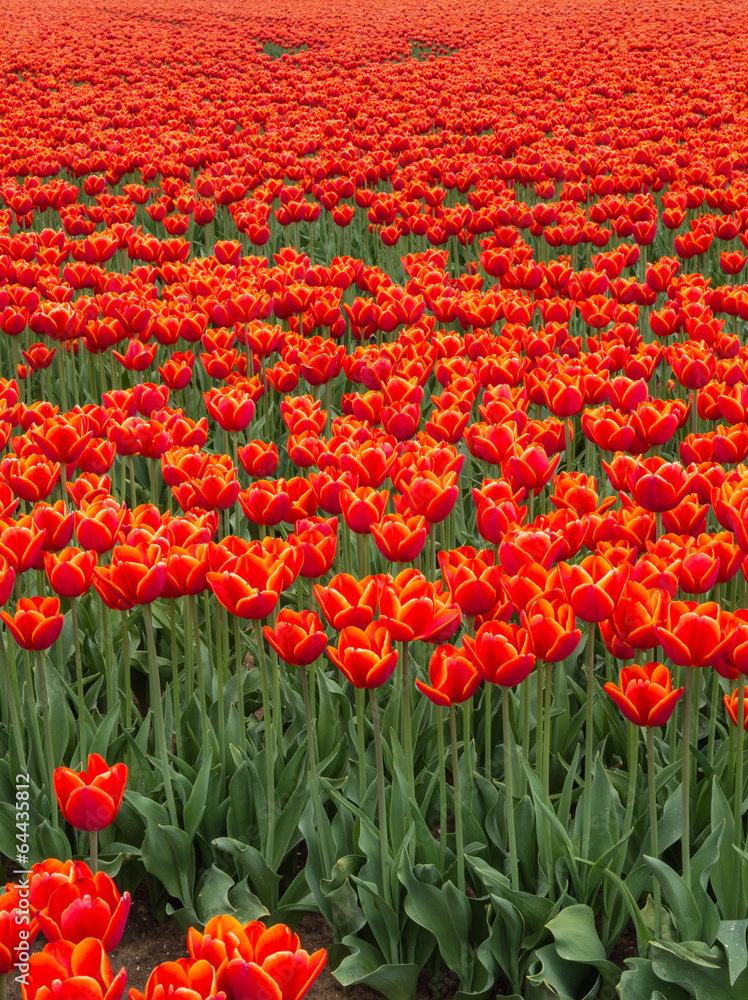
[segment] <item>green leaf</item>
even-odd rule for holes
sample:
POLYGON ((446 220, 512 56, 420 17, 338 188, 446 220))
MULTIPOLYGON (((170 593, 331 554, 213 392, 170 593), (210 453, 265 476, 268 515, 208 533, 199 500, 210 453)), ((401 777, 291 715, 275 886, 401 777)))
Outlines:
POLYGON ((147 871, 163 884, 170 895, 179 899, 184 906, 190 906, 192 902, 195 874, 195 856, 186 832, 176 827, 149 822, 142 848, 141 856, 147 871))
POLYGON ((416 964, 391 965, 386 963, 381 954, 375 946, 353 935, 344 937, 343 943, 351 949, 351 954, 342 961, 334 971, 335 978, 345 987, 356 985, 366 985, 381 993, 389 1000, 411 1000, 416 992, 419 970, 416 964))
MULTIPOLYGON (((722 952, 706 949, 699 942, 690 942, 691 950, 664 942, 653 942, 653 968, 657 976, 667 984, 675 984, 684 986, 688 993, 698 1000, 733 1000, 748 995, 748 971, 744 971, 732 985, 727 967, 727 960, 722 952)), ((662 990, 669 998, 669 985, 662 990)))
POLYGON ((184 826, 190 843, 194 838, 205 810, 211 767, 211 756, 206 756, 188 799, 184 807, 183 818, 184 826))
POLYGON ((667 988, 667 1000, 688 1000, 689 994, 677 986, 671 984, 666 987, 662 981, 654 972, 651 960, 642 958, 634 958, 625 960, 629 968, 622 975, 619 988, 621 1000, 665 1000, 660 990, 667 988))
POLYGON ((560 957, 569 962, 594 965, 607 982, 614 983, 618 981, 619 971, 615 965, 607 960, 606 953, 597 933, 593 911, 588 905, 578 904, 564 908, 548 922, 547 927, 554 937, 556 950, 560 957))
POLYGON ((529 1000, 549 1000, 552 996, 563 1000, 591 1000, 599 995, 600 975, 593 966, 567 961, 558 954, 555 945, 551 944, 537 950, 533 965, 527 976, 525 996, 529 1000))
POLYGON ((730 985, 734 985, 735 981, 748 966, 748 949, 746 945, 746 934, 748 930, 748 919, 730 921, 721 921, 716 939, 724 946, 728 962, 728 968, 730 980, 730 985))
POLYGON ((47 820, 43 820, 35 832, 35 839, 40 858, 56 858, 63 861, 71 859, 73 853, 70 843, 62 830, 53 828, 47 820))
POLYGON ((659 859, 644 856, 644 860, 656 877, 669 904, 675 925, 682 940, 698 940, 702 925, 701 913, 692 892, 682 878, 672 869, 659 859))

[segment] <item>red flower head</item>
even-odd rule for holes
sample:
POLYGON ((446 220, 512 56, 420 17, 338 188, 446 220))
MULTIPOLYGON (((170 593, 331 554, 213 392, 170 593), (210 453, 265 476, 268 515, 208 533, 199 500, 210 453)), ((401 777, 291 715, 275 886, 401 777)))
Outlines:
POLYGON ((275 608, 284 586, 284 579, 287 559, 267 560, 251 549, 238 557, 233 571, 211 572, 207 573, 207 581, 219 601, 230 613, 242 618, 259 619, 266 617, 275 608))
POLYGON ((57 768, 54 773, 54 787, 60 810, 65 820, 77 829, 89 832, 102 830, 111 824, 118 813, 124 793, 128 771, 125 764, 119 763, 109 767, 99 754, 90 754, 87 769, 79 772, 63 767, 57 768))
POLYGON ((423 470, 415 473, 408 484, 404 479, 399 479, 399 486, 404 494, 413 513, 425 517, 432 525, 442 521, 447 517, 454 507, 458 497, 457 472, 449 472, 439 476, 434 471, 423 470))
POLYGON ((437 647, 431 657, 429 665, 429 673, 430 685, 426 684, 419 679, 415 681, 417 689, 438 706, 446 707, 464 702, 473 696, 480 683, 481 675, 467 655, 464 648, 457 648, 450 644, 444 644, 437 647))
POLYGON ((0 615, 17 644, 25 650, 34 651, 47 649, 56 641, 62 629, 63 616, 60 612, 60 601, 56 598, 31 597, 19 599, 14 617, 4 611, 0 615))
POLYGON ((241 464, 247 474, 254 478, 265 478, 272 475, 277 469, 279 458, 278 450, 275 442, 265 442, 257 440, 250 442, 246 445, 238 448, 238 456, 241 464))
POLYGON ((121 1000, 126 986, 126 972, 123 967, 115 978, 102 943, 90 936, 77 944, 67 941, 58 941, 47 944, 41 952, 31 955, 29 959, 28 983, 23 985, 23 1000, 121 1000))
POLYGON ((426 518, 418 515, 406 516, 398 514, 386 514, 378 525, 373 523, 371 530, 376 546, 389 561, 399 563, 408 563, 416 559, 424 547, 429 528, 426 518))
POLYGON ((459 626, 461 618, 460 610, 449 596, 414 569, 407 569, 394 578, 386 577, 380 596, 380 613, 382 621, 396 641, 407 642, 418 640, 430 642, 441 642, 452 636, 459 626))
POLYGON ((260 922, 251 922, 242 929, 248 945, 248 953, 243 951, 244 940, 239 938, 242 954, 219 965, 216 975, 216 991, 222 991, 229 1000, 302 1000, 324 967, 326 960, 326 953, 323 948, 311 955, 302 949, 298 938, 286 925, 278 924, 268 928, 260 922))
POLYGON ((530 648, 537 658, 549 662, 561 662, 574 652, 581 638, 581 632, 576 627, 576 620, 572 606, 560 597, 549 599, 540 597, 533 600, 521 614, 522 625, 527 631, 530 637, 530 648))
POLYGON ((88 937, 99 939, 107 953, 113 951, 120 942, 130 908, 130 896, 128 892, 121 896, 112 878, 101 871, 94 876, 62 883, 51 895, 47 904, 38 914, 40 928, 48 942, 61 940, 78 943, 88 937))
POLYGON ((642 727, 662 726, 668 721, 674 710, 677 702, 683 694, 683 687, 673 691, 670 671, 660 662, 649 662, 641 666, 634 664, 621 670, 619 685, 607 682, 604 689, 618 706, 626 719, 636 725, 642 727))
POLYGON ((670 604, 664 625, 656 627, 656 632, 665 654, 676 664, 681 666, 702 667, 713 664, 725 651, 734 638, 728 627, 729 616, 722 612, 719 606, 714 601, 701 604, 690 602, 674 602, 670 604))
POLYGON ((248 520, 255 524, 266 526, 275 525, 283 521, 287 514, 290 506, 290 500, 284 479, 278 480, 257 480, 247 489, 238 494, 238 498, 241 508, 248 520))
POLYGON ((453 599, 466 616, 487 615, 497 604, 501 596, 501 567, 494 565, 494 554, 492 550, 477 550, 470 546, 463 546, 452 551, 439 553, 439 562, 441 573, 453 599))
POLYGON ((153 970, 148 979, 144 994, 132 987, 129 992, 129 1000, 224 1000, 225 994, 216 992, 215 979, 216 969, 204 959, 189 959, 183 958, 175 961, 169 961, 162 963, 153 970))
POLYGON ((514 686, 522 682, 531 672, 535 664, 535 656, 530 650, 530 636, 526 630, 510 623, 490 621, 480 627, 474 638, 465 635, 464 642, 465 651, 484 680, 490 683, 508 687, 514 686))
POLYGON ((377 492, 373 487, 361 486, 354 490, 348 489, 341 493, 340 498, 342 514, 346 523, 351 530, 359 534, 367 534, 371 532, 372 525, 381 521, 387 506, 390 491, 377 492))
POLYGON ((327 638, 321 621, 314 611, 295 611, 291 609, 283 609, 278 616, 275 628, 264 626, 263 630, 264 636, 285 663, 294 666, 305 666, 314 662, 324 650, 327 644, 327 638))
POLYGON ((668 463, 662 458, 654 457, 640 461, 628 472, 627 483, 635 502, 646 510, 654 512, 671 511, 683 499, 690 489, 692 477, 680 463, 668 463))
POLYGON ((45 568, 51 587, 59 596, 67 598, 77 598, 83 596, 90 588, 96 563, 96 553, 92 551, 86 551, 73 547, 62 550, 59 554, 45 553, 45 568))
POLYGON ((597 555, 589 555, 578 565, 559 563, 557 570, 560 586, 576 615, 586 621, 600 622, 611 616, 618 602, 631 570, 630 564, 622 563, 615 567, 605 558, 597 555))
POLYGON ((37 920, 26 907, 27 899, 22 900, 18 886, 10 885, 7 891, 0 896, 0 976, 8 975, 19 963, 19 952, 28 951, 39 930, 37 920))
POLYGON ((97 498, 92 502, 82 501, 80 510, 74 513, 76 535, 81 546, 86 549, 102 554, 111 550, 118 538, 123 526, 127 510, 124 505, 120 506, 112 497, 97 498))
POLYGON ((513 448, 506 460, 503 467, 506 475, 516 486, 531 490, 537 495, 550 479, 560 459, 560 453, 550 460, 542 445, 531 445, 524 447, 518 442, 513 448))
POLYGON ((338 518, 327 519, 316 517, 298 519, 295 525, 295 533, 288 539, 303 552, 303 561, 300 574, 304 578, 317 579, 325 575, 331 568, 337 549, 337 536, 338 518))
POLYGON ((655 627, 664 623, 671 596, 664 590, 657 588, 649 588, 629 578, 623 590, 621 597, 614 610, 611 619, 612 626, 620 640, 635 649, 651 649, 660 643, 655 627))
POLYGON ((379 622, 373 621, 363 630, 352 625, 341 630, 337 647, 329 646, 327 652, 330 659, 354 686, 363 689, 371 689, 383 685, 394 672, 398 657, 397 651, 392 651, 392 638, 387 628, 379 622))
POLYGON ((94 570, 95 585, 99 582, 117 592, 122 600, 131 606, 147 604, 152 602, 160 596, 166 583, 167 567, 165 551, 168 546, 164 539, 160 539, 161 544, 154 542, 150 544, 142 541, 134 545, 121 545, 113 548, 110 566, 98 567, 94 570))
POLYGON ((354 627, 365 630, 373 621, 385 578, 380 576, 368 576, 359 582, 350 574, 338 574, 332 578, 327 586, 314 585, 314 595, 327 622, 338 632, 347 627, 354 627))

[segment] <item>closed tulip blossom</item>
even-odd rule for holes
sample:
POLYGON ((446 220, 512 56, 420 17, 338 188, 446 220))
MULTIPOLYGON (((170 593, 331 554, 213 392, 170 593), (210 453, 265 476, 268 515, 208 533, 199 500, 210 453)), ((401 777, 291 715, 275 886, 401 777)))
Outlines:
POLYGON ((129 1000, 205 1000, 215 1000, 224 995, 216 992, 215 978, 216 970, 205 959, 193 959, 181 958, 174 961, 163 962, 154 969, 148 979, 144 992, 131 988, 129 992, 129 1000))
POLYGON ((424 547, 430 528, 425 517, 419 515, 405 516, 398 514, 386 514, 379 524, 372 524, 371 532, 378 550, 391 562, 413 562, 420 554, 424 547))
POLYGON ((297 611, 290 609, 283 609, 279 614, 274 628, 263 626, 264 636, 285 663, 294 666, 306 666, 316 661, 327 645, 327 638, 321 621, 314 611, 297 611))
POLYGON ((361 689, 370 689, 382 686, 393 673, 398 659, 398 652, 392 650, 392 638, 387 628, 378 621, 372 621, 364 630, 350 625, 341 631, 337 647, 329 646, 327 651, 330 659, 353 685, 361 689))
POLYGON ((29 959, 28 982, 22 986, 24 1000, 71 1000, 81 998, 88 1000, 121 1000, 124 993, 127 975, 123 967, 115 977, 101 941, 90 936, 77 944, 67 941, 57 941, 47 944, 42 951, 31 955, 29 959))
POLYGON ((576 619, 572 606, 561 597, 550 599, 539 597, 530 602, 521 615, 521 620, 530 637, 530 648, 537 658, 549 662, 561 662, 574 652, 581 638, 581 632, 576 627, 576 619))
MULTIPOLYGON (((737 727, 739 724, 739 716, 740 688, 736 688, 731 695, 724 695, 723 701, 729 717, 733 725, 737 727)), ((743 727, 744 731, 748 731, 748 688, 744 689, 743 703, 743 727)))
POLYGON ((382 621, 396 641, 409 642, 417 640, 431 642, 442 642, 454 634, 460 623, 461 615, 458 607, 447 593, 442 592, 441 586, 428 581, 418 570, 411 569, 403 571, 394 578, 385 578, 380 597, 380 614, 382 621))
POLYGON ((618 706, 626 719, 636 725, 642 727, 658 727, 666 724, 673 712, 678 701, 682 697, 684 688, 673 690, 670 671, 660 662, 648 662, 641 666, 634 664, 621 670, 619 684, 610 682, 605 684, 605 691, 618 706))
POLYGON ((91 754, 88 759, 88 767, 81 772, 64 767, 56 768, 54 775, 54 788, 60 810, 65 820, 77 829, 89 832, 103 830, 113 822, 119 810, 124 793, 128 771, 125 764, 119 763, 110 767, 99 754, 91 754))
POLYGON ((429 685, 417 678, 415 682, 418 690, 437 706, 446 707, 462 703, 472 697, 481 682, 481 675, 463 647, 457 648, 450 644, 444 644, 437 647, 431 657, 429 665, 429 685))
POLYGON ((494 554, 492 550, 477 550, 470 546, 463 546, 454 550, 439 553, 439 564, 442 575, 453 599, 459 606, 463 614, 469 617, 488 614, 498 603, 501 595, 501 567, 494 564, 494 554))
POLYGON ((120 894, 112 878, 101 871, 94 876, 61 884, 51 895, 46 905, 38 914, 39 926, 47 941, 65 940, 76 944, 88 937, 93 937, 101 941, 105 951, 109 953, 117 947, 122 937, 130 907, 130 893, 120 894))
POLYGON ((676 664, 681 666, 700 667, 711 665, 724 651, 733 639, 726 627, 727 623, 719 605, 713 602, 701 603, 687 601, 674 601, 669 605, 664 624, 656 627, 656 632, 665 654, 676 664))
POLYGON ((535 656, 530 649, 530 636, 525 629, 509 623, 491 621, 481 626, 474 637, 464 636, 464 649, 483 679, 489 683, 511 688, 522 682, 531 672, 535 664, 535 656))
POLYGON ((60 611, 60 601, 56 598, 32 597, 34 598, 19 598, 14 616, 4 612, 0 613, 1 617, 17 644, 23 649, 30 651, 40 651, 49 648, 59 636, 63 625, 63 617, 60 611))
POLYGON ((337 551, 337 538, 338 520, 335 516, 331 518, 309 517, 296 520, 294 534, 288 538, 303 554, 300 576, 309 579, 319 579, 330 571, 337 551))
POLYGON ((327 586, 314 584, 314 595, 327 622, 339 632, 346 627, 356 627, 364 630, 370 625, 374 618, 385 578, 381 576, 369 576, 360 581, 348 574, 338 574, 332 578, 327 586))
POLYGON ((88 591, 92 583, 94 571, 96 564, 96 553, 91 551, 85 551, 72 547, 63 550, 57 554, 45 553, 45 567, 51 588, 60 596, 67 598, 79 598, 88 591))
POLYGON ((690 490, 692 477, 680 463, 668 463, 663 459, 654 457, 641 460, 627 474, 627 484, 636 503, 645 509, 656 513, 671 510, 681 501, 690 490))
POLYGON ((578 565, 560 563, 557 568, 560 585, 566 597, 577 616, 588 622, 600 622, 611 616, 620 598, 626 581, 630 572, 630 565, 624 564, 614 567, 606 558, 591 554, 578 565))

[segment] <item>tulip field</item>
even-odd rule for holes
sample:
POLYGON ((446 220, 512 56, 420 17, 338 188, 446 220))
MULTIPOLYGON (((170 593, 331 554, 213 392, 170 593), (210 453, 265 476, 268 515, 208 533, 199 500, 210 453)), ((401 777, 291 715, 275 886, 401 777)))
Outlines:
POLYGON ((745 5, 724 0, 572 0, 568 3, 298 2, 7 0, 0 9, 0 839, 7 884, 0 898, 0 1000, 321 1000, 426 1000, 725 1000, 748 997, 748 64, 745 5), (135 894, 155 921, 181 933, 182 957, 154 963, 141 980, 117 958, 135 894))

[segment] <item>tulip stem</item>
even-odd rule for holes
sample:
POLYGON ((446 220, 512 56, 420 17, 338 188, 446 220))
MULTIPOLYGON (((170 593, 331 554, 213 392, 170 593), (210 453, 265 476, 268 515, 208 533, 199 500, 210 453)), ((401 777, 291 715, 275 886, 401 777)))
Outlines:
POLYGON ((455 705, 450 704, 450 730, 452 757, 453 785, 454 797, 457 868, 458 889, 463 895, 465 892, 465 872, 461 794, 459 764, 457 753, 457 734, 455 705))
POLYGON ((358 758, 359 786, 359 804, 363 803, 364 798, 366 791, 366 772, 365 749, 365 700, 364 689, 355 687, 355 697, 357 724, 358 758))
POLYGON ((153 713, 156 746, 160 759, 160 764, 171 825, 177 826, 177 817, 169 764, 165 734, 158 659, 153 630, 151 609, 149 604, 143 604, 143 613, 146 629, 150 663, 149 668, 149 678, 151 709, 153 713))
POLYGON ((263 704, 263 717, 265 732, 266 798, 267 804, 267 829, 266 856, 267 863, 274 869, 275 862, 274 855, 274 836, 276 817, 276 795, 274 773, 275 756, 274 733, 267 669, 267 663, 264 646, 264 638, 260 619, 255 619, 255 625, 263 704))
POLYGON ((94 830, 90 832, 90 867, 93 874, 96 875, 98 868, 98 830, 94 830))
MULTIPOLYGON (((650 823, 650 854, 654 859, 659 859, 658 834, 657 805, 655 781, 656 774, 654 752, 654 732, 653 727, 647 727, 646 732, 648 771, 648 788, 650 823)), ((653 875, 653 901, 655 924, 654 934, 655 940, 661 939, 662 929, 661 891, 659 882, 653 875)))
POLYGON ((313 735, 314 729, 311 711, 307 673, 307 669, 303 664, 300 668, 301 673, 306 722, 309 766, 312 798, 317 821, 317 827, 320 839, 322 858, 324 870, 324 878, 330 877, 332 870, 332 861, 328 853, 328 841, 322 825, 323 813, 323 807, 320 795, 313 735))
POLYGON ((74 596, 71 600, 71 613, 74 641, 78 714, 80 750, 81 765, 85 768, 87 759, 87 728, 85 722, 84 686, 80 642, 78 618, 77 600, 74 596))
POLYGON ((172 668, 172 691, 174 726, 176 737, 176 753, 179 758, 183 759, 183 744, 180 720, 179 675, 179 663, 177 655, 176 638, 176 598, 169 600, 170 614, 171 648, 172 668))
POLYGON ((447 794, 446 771, 446 762, 443 706, 437 706, 436 710, 440 790, 440 817, 439 870, 443 875, 446 856, 447 834, 447 794))
POLYGON ((36 670, 41 703, 45 742, 45 749, 48 785, 47 789, 50 805, 52 825, 54 829, 58 829, 58 817, 54 787, 54 764, 51 727, 46 679, 42 654, 40 650, 36 650, 36 670))
POLYGON ((510 861, 511 883, 514 893, 519 891, 519 877, 514 808, 513 784, 512 779, 512 741, 509 717, 508 688, 501 686, 502 709, 504 768, 505 796, 505 805, 510 861))
POLYGON ((104 642, 106 682, 106 696, 107 714, 111 711, 114 705, 116 692, 116 686, 113 675, 113 649, 111 623, 111 613, 109 607, 103 602, 101 602, 104 626, 104 642))
POLYGON ((207 758, 209 751, 208 737, 209 733, 209 723, 207 711, 205 685, 205 679, 200 641, 200 635, 197 614, 196 600, 194 595, 188 595, 188 615, 191 620, 194 636, 194 641, 196 656, 198 683, 198 695, 200 708, 202 737, 203 759, 207 758))
MULTIPOLYGON (((484 698, 485 720, 484 732, 485 738, 484 750, 485 766, 485 773, 486 777, 490 782, 492 779, 492 685, 488 682, 485 686, 484 698)), ((506 739, 506 733, 504 733, 504 739, 506 739)))
POLYGON ((33 705, 33 709, 30 713, 32 739, 34 754, 39 772, 43 774, 44 768, 44 756, 36 706, 36 692, 34 684, 30 655, 28 651, 23 650, 25 685, 28 690, 28 696, 32 701, 33 705))
POLYGON ((717 721, 719 712, 720 692, 719 675, 716 671, 712 671, 712 686, 710 710, 710 725, 708 741, 707 758, 710 766, 713 766, 715 746, 717 721))
POLYGON ((734 813, 734 827, 735 843, 742 851, 743 847, 743 830, 742 811, 744 788, 743 776, 744 754, 745 708, 745 675, 740 672, 738 687, 738 707, 736 738, 735 773, 734 813))
MULTIPOLYGON (((628 790, 623 827, 624 837, 631 828, 638 780, 638 727, 627 721, 627 752, 628 774, 628 790)), ((623 843, 615 869, 615 873, 620 877, 624 864, 628 848, 628 843, 623 843)))
POLYGON ((585 778, 582 857, 587 859, 589 855, 592 813, 592 799, 591 795, 593 778, 594 720, 593 710, 594 704, 594 686, 595 638, 596 624, 593 620, 588 625, 586 674, 587 672, 586 711, 585 755, 585 778))
MULTIPOLYGON (((406 765, 406 776, 408 784, 409 797, 413 808, 417 808, 415 785, 412 728, 412 718, 410 692, 411 679, 410 672, 409 642, 402 642, 402 697, 401 701, 402 719, 402 739, 406 765)), ((410 804, 407 815, 410 816, 410 804)))
POLYGON ((544 699, 543 722, 544 733, 543 742, 543 788, 548 805, 550 805, 550 754, 552 738, 552 718, 551 714, 552 704, 552 661, 546 661, 544 668, 544 678, 545 684, 544 699))
MULTIPOLYGON (((130 727, 132 723, 132 700, 131 677, 131 662, 130 645, 128 627, 127 611, 123 610, 121 612, 123 653, 124 663, 125 708, 125 722, 126 728, 130 727)), ((81 761, 86 761, 84 755, 81 761)))
POLYGON ((372 688, 369 692, 372 711, 372 718, 377 776, 377 787, 381 875, 384 898, 391 906, 391 891, 388 868, 389 855, 387 829, 387 815, 385 805, 385 784, 380 721, 376 690, 372 688))
POLYGON ((131 509, 135 509, 137 505, 136 496, 136 489, 134 471, 134 464, 133 455, 128 455, 128 464, 130 483, 131 509))
POLYGON ((682 856, 683 878, 689 888, 691 887, 690 864, 690 757, 689 751, 694 667, 687 668, 685 679, 684 708, 684 715, 682 741, 682 784, 681 788, 682 798, 682 856))
POLYGON ((221 605, 218 610, 221 624, 222 642, 221 653, 218 663, 218 702, 219 724, 219 744, 222 762, 226 760, 226 733, 225 690, 228 679, 229 646, 228 625, 228 610, 221 605))
POLYGON ((14 662, 12 671, 8 661, 2 629, 0 632, 0 664, 2 668, 3 680, 6 691, 10 692, 9 704, 12 730, 20 772, 24 774, 27 770, 26 756, 22 736, 23 731, 21 723, 21 706, 16 667, 14 662))
POLYGON ((244 700, 243 679, 242 645, 241 640, 241 630, 238 617, 234 614, 233 619, 234 645, 235 645, 236 667, 237 699, 240 731, 241 737, 240 748, 243 753, 246 743, 246 721, 244 700))

